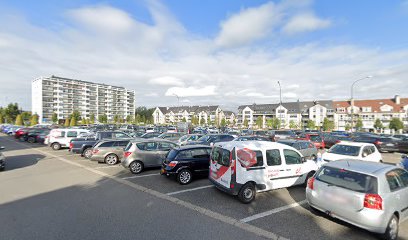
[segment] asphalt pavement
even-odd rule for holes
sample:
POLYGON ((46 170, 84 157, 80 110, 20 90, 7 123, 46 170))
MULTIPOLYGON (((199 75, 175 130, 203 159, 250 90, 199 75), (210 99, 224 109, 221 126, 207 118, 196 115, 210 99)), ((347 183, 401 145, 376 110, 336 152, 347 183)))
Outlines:
MULTIPOLYGON (((6 147, 4 153, 7 158, 6 171, 0 173, 0 239, 170 239, 346 239, 377 239, 376 235, 324 215, 311 212, 305 201, 304 187, 300 186, 257 194, 256 200, 250 204, 242 204, 237 199, 214 188, 206 178, 195 179, 190 185, 180 186, 175 180, 159 175, 159 169, 150 169, 138 175, 134 175, 120 165, 110 166, 86 160, 65 150, 55 151, 44 145, 19 142, 3 134, 0 138, 0 145, 6 147)), ((400 154, 383 154, 384 162, 393 163, 399 162, 400 154)), ((408 239, 408 221, 400 225, 400 239, 408 239)))

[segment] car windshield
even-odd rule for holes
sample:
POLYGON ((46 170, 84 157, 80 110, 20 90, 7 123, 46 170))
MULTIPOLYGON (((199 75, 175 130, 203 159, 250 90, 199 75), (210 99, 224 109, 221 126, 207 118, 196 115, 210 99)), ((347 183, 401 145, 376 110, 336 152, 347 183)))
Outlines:
POLYGON ((185 135, 183 136, 178 140, 181 141, 185 141, 190 137, 192 136, 186 135, 185 135))
POLYGON ((321 142, 322 140, 320 136, 318 135, 310 135, 310 140, 314 142, 321 142))
POLYGON ((343 169, 336 168, 330 167, 323 167, 316 176, 316 179, 325 183, 358 192, 364 193, 368 193, 377 194, 377 178, 372 176, 361 173, 356 172, 343 169))
POLYGON ((353 146, 337 144, 328 150, 329 154, 330 153, 342 155, 353 156, 358 156, 360 151, 360 147, 358 146, 353 146))

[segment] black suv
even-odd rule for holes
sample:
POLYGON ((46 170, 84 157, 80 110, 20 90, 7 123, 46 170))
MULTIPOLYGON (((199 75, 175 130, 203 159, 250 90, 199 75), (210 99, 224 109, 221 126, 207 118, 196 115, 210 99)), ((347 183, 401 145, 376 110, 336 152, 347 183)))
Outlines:
POLYGON ((170 150, 162 164, 161 175, 171 176, 175 176, 178 182, 183 185, 188 184, 192 181, 193 175, 208 175, 210 160, 211 147, 204 145, 189 145, 175 148, 170 150))

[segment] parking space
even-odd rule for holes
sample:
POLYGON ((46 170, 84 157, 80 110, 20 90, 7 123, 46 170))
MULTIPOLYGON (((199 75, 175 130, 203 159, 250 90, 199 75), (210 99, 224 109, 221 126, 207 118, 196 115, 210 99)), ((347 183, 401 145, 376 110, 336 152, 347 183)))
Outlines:
MULTIPOLYGON (((124 169, 120 164, 111 166, 87 160, 79 155, 72 154, 65 150, 54 151, 49 147, 24 143, 18 143, 28 149, 35 146, 40 155, 28 150, 26 154, 39 155, 44 159, 55 161, 60 157, 68 161, 77 163, 86 168, 90 168, 119 179, 124 180, 175 198, 199 207, 231 218, 237 221, 243 222, 290 239, 376 239, 376 235, 337 220, 328 217, 321 213, 312 212, 306 203, 304 186, 299 186, 260 193, 256 195, 256 200, 248 204, 243 204, 237 199, 215 188, 206 177, 195 178, 193 182, 187 185, 180 185, 175 179, 160 175, 158 169, 148 169, 140 174, 131 174, 128 169, 124 169)), ((390 163, 396 163, 401 155, 384 153, 384 160, 390 163)), ((408 239, 408 222, 401 224, 400 239, 408 239)), ((8 145, 12 146, 14 139, 8 138, 8 145)), ((13 149, 9 148, 11 154, 13 149)))

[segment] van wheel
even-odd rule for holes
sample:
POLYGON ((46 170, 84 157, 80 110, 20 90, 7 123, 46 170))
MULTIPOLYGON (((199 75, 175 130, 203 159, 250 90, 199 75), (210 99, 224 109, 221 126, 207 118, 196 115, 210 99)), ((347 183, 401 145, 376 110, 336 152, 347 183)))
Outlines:
POLYGON ((393 215, 390 220, 387 227, 386 231, 383 236, 383 239, 388 240, 394 240, 398 238, 399 222, 397 217, 395 216, 397 215, 393 215))
POLYGON ((255 199, 256 193, 256 189, 254 184, 252 183, 246 183, 240 190, 238 194, 238 197, 241 202, 247 204, 251 202, 255 199))
POLYGON ((51 146, 53 150, 60 150, 61 149, 61 145, 58 143, 53 143, 51 146))
POLYGON ((106 156, 105 159, 105 163, 109 165, 115 165, 118 161, 118 156, 114 154, 110 154, 106 156))
POLYGON ((90 159, 92 155, 92 148, 87 148, 83 151, 83 155, 86 159, 90 159))
POLYGON ((181 185, 185 185, 190 183, 192 180, 192 175, 191 171, 187 170, 188 169, 184 169, 180 171, 177 176, 177 180, 181 185))
POLYGON ((143 171, 144 166, 143 168, 143 163, 140 161, 133 161, 129 166, 130 171, 134 174, 138 174, 143 171))

